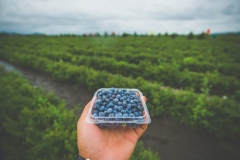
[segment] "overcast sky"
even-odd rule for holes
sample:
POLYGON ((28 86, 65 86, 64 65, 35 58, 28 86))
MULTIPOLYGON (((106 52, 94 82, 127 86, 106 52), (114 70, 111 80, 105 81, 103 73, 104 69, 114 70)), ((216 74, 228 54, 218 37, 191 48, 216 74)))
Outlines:
POLYGON ((2 31, 24 33, 32 33, 37 32, 49 34, 70 33, 81 34, 86 32, 90 33, 94 32, 104 33, 105 31, 109 33, 113 31, 121 33, 125 32, 130 33, 147 33, 151 32, 158 33, 173 33, 186 34, 191 31, 195 33, 200 33, 210 28, 212 32, 233 32, 240 31, 240 0, 0 0, 0 32, 2 31))

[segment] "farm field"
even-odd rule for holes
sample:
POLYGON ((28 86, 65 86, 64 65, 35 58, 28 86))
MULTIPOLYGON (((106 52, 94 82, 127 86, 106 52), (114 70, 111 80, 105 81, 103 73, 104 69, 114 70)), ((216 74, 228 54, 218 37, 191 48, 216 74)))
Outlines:
POLYGON ((154 36, 102 37, 59 36, 0 36, 0 59, 19 66, 30 69, 36 72, 45 73, 49 75, 57 81, 70 83, 80 86, 85 86, 92 92, 100 88, 118 87, 137 88, 141 90, 148 100, 147 104, 152 117, 161 115, 164 116, 169 116, 180 123, 199 131, 209 133, 219 138, 227 138, 232 140, 239 141, 240 128, 240 55, 240 35, 222 35, 215 38, 207 37, 201 38, 197 37, 190 39, 186 36, 162 36, 158 37, 154 36))
MULTIPOLYGON (((34 157, 38 157, 42 159, 73 159, 78 153, 76 143, 77 139, 76 134, 76 124, 79 118, 75 114, 81 106, 76 106, 70 110, 66 108, 66 102, 53 94, 47 92, 40 87, 33 86, 19 73, 14 72, 8 73, 5 72, 3 67, 0 66, 0 85, 1 89, 0 93, 1 103, 1 133, 1 143, 0 148, 1 158, 6 159, 34 159, 34 157)), ((143 159, 160 159, 158 155, 149 149, 145 149, 142 142, 139 141, 132 155, 131 160, 139 159, 139 157, 143 157, 143 159)))

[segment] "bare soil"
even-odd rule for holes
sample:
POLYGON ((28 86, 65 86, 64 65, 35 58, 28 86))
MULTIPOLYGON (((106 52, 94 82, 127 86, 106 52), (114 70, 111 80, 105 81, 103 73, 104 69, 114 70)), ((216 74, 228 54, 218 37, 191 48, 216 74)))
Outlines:
MULTIPOLYGON (((232 156, 226 150, 222 148, 219 140, 211 134, 192 129, 184 125, 180 124, 168 116, 155 116, 157 117, 152 117, 152 121, 149 125, 147 130, 144 134, 140 139, 146 147, 150 147, 154 151, 158 152, 163 160, 237 160, 238 158, 232 156)), ((32 70, 25 68, 19 68, 2 61, 0 61, 0 65, 5 66, 6 69, 10 70, 14 70, 22 74, 32 85, 41 87, 48 91, 53 93, 66 101, 67 108, 71 108, 76 105, 85 106, 92 98, 94 93, 89 91, 86 87, 82 86, 83 87, 75 86, 69 82, 67 83, 59 82, 52 79, 49 75, 42 73, 36 72, 32 70)), ((78 116, 81 114, 82 108, 82 106, 79 110, 78 116)), ((233 148, 235 151, 240 150, 240 148, 233 148)), ((222 143, 228 143, 227 141, 222 143)))

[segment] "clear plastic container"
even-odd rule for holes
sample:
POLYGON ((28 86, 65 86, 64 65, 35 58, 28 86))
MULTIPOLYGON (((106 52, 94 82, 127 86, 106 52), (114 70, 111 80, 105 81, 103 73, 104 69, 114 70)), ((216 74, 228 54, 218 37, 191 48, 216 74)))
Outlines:
POLYGON ((101 88, 96 91, 91 102, 90 107, 88 111, 88 114, 85 120, 88 123, 95 124, 102 128, 134 128, 141 124, 150 124, 151 120, 146 104, 144 100, 143 95, 138 89, 120 88, 101 88))

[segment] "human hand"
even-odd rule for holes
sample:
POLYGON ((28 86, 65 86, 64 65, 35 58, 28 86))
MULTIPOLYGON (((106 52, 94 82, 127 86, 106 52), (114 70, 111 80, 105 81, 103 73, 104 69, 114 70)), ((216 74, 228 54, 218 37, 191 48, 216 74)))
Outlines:
MULTIPOLYGON (((79 120, 77 124, 77 140, 79 152, 79 156, 80 155, 85 158, 89 158, 92 160, 126 160, 130 158, 138 140, 147 128, 148 124, 142 124, 135 128, 113 128, 115 129, 100 128, 94 124, 89 124, 84 121, 88 113, 89 108, 91 103, 91 100, 85 107, 79 120)), ((145 101, 146 103, 146 97, 143 97, 145 101)))

